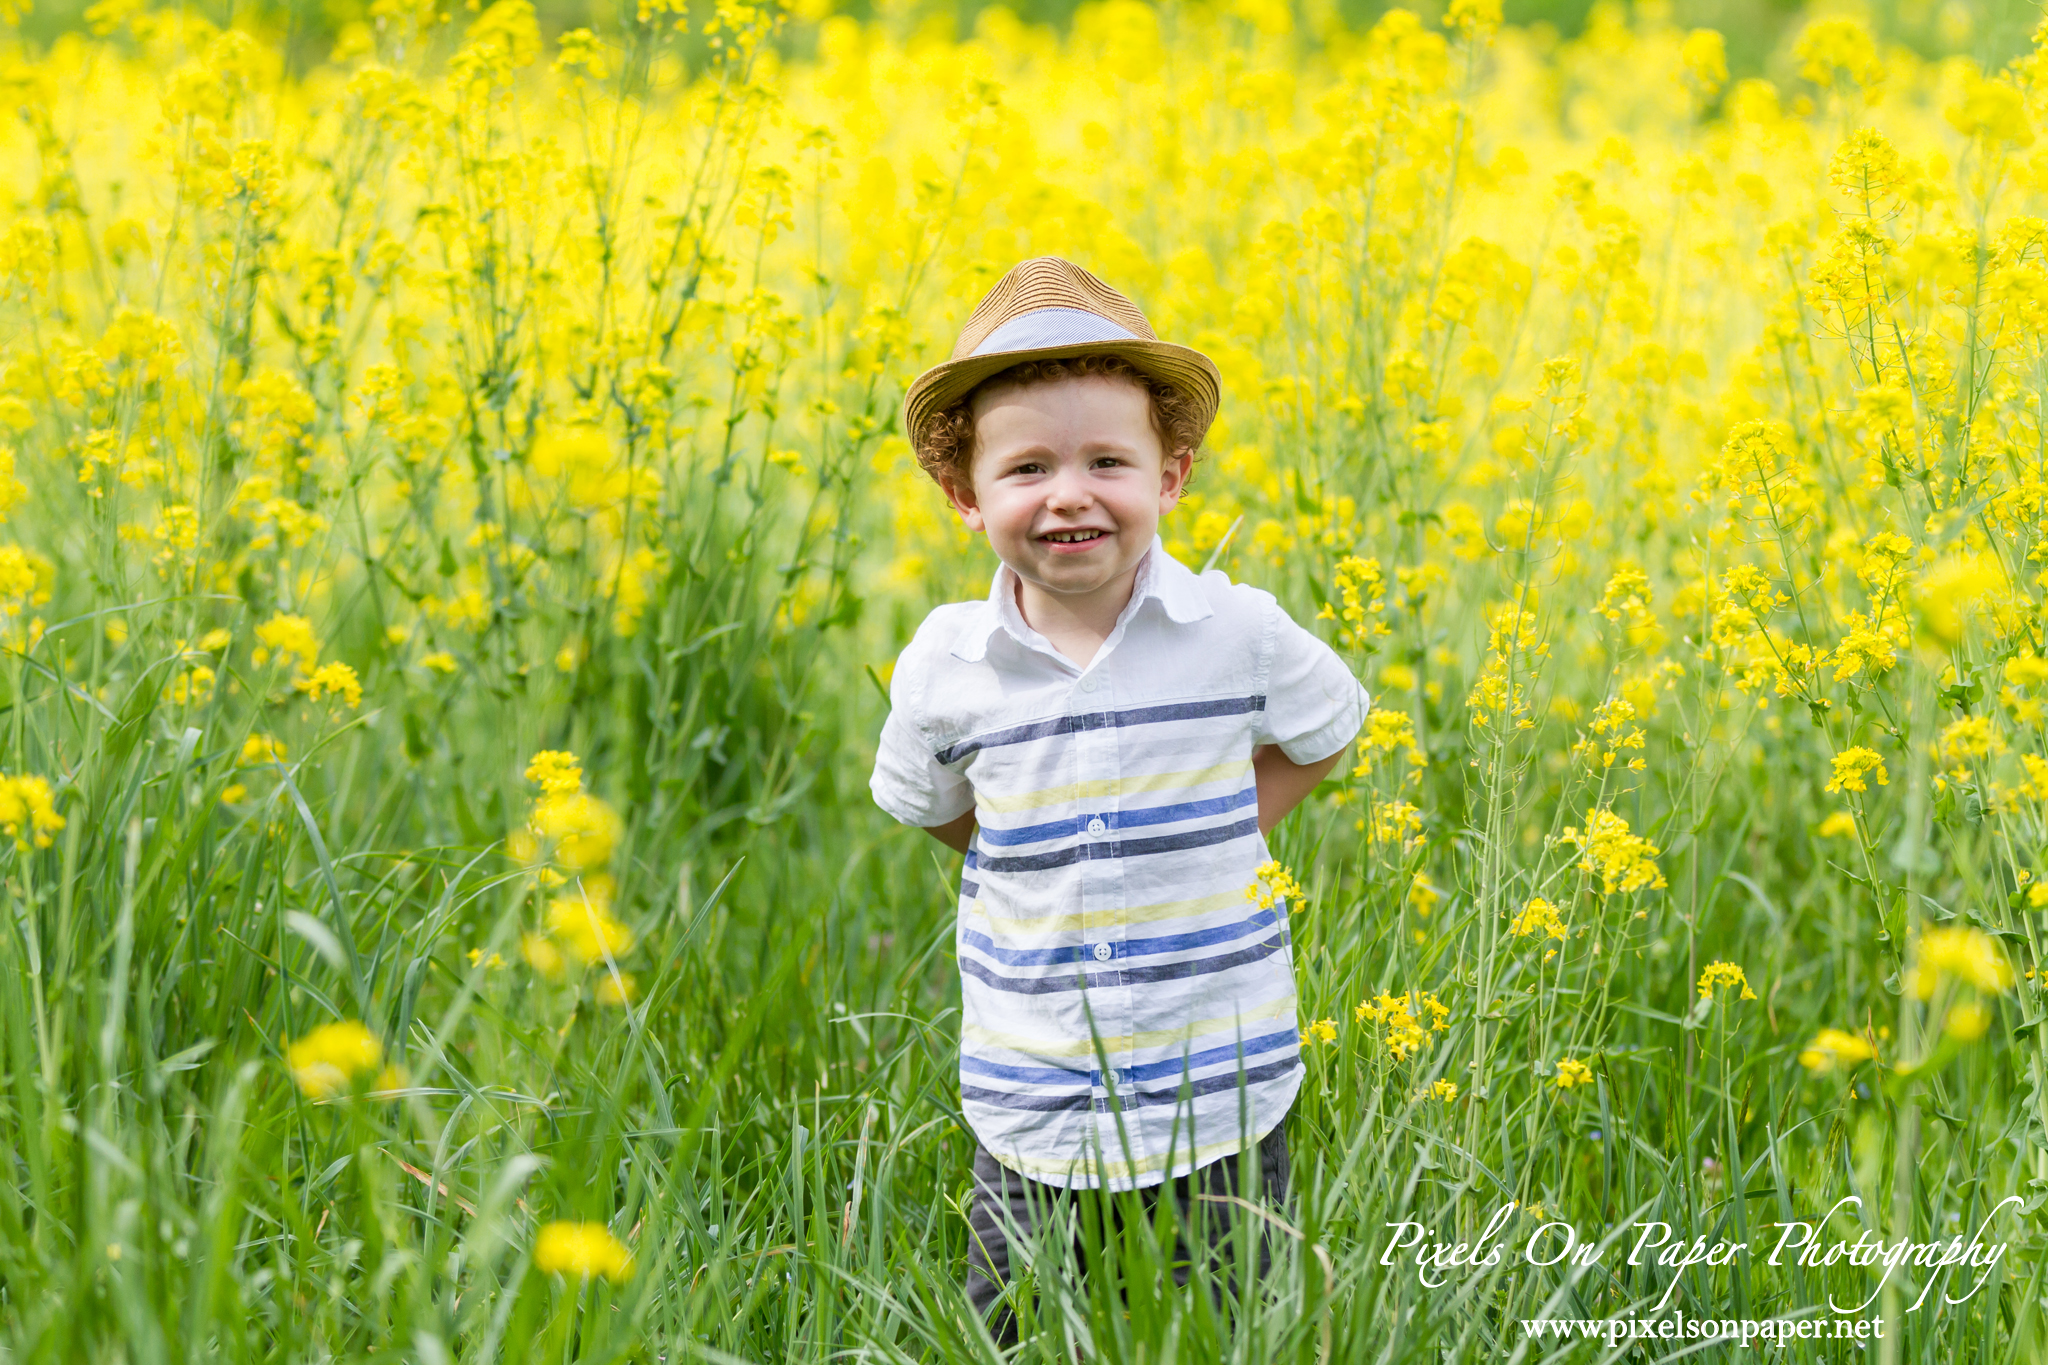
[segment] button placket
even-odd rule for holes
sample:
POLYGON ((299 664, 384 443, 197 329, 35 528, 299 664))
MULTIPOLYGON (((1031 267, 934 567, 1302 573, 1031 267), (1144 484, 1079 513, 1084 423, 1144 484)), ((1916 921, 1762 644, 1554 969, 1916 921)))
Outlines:
MULTIPOLYGON (((1113 955, 1114 948, 1103 940, 1105 912, 1117 903, 1110 899, 1109 861, 1093 856, 1108 831, 1108 822, 1093 812, 1081 816, 1079 833, 1083 836, 1079 869, 1082 916, 1080 952, 1087 980, 1100 981, 1105 948, 1113 955)), ((1106 776, 1105 743, 1114 733, 1096 717, 1097 704, 1081 695, 1091 690, 1092 676, 1077 683, 1072 710, 1081 721, 1075 739, 1078 780, 1091 785, 1106 776)), ((1090 1004, 1097 1027, 1105 1038, 1127 1033, 1127 1026, 1107 1000, 1097 1000, 1091 987, 1090 1004)), ((1107 1106, 1108 1076, 1098 1075, 1092 1088, 1094 1109, 1101 1113, 1107 1106)))
MULTIPOLYGON (((1105 1061, 1113 1074, 1123 1112, 1120 1132, 1117 1114, 1106 1114, 1103 1138, 1107 1150, 1117 1150, 1128 1141, 1131 1155, 1141 1163, 1150 1155, 1145 1138, 1146 1131, 1132 1102, 1134 1052, 1131 1041, 1136 1024, 1133 989, 1128 982, 1126 941, 1128 937, 1126 871, 1122 857, 1105 857, 1097 863, 1103 875, 1103 940, 1094 951, 1102 967, 1101 975, 1114 985, 1102 994, 1115 1002, 1101 1014, 1114 1017, 1117 1045, 1105 1049, 1105 1061)), ((1108 719, 1119 702, 1112 677, 1106 668, 1094 676, 1093 709, 1106 719, 1093 737, 1099 741, 1097 773, 1109 786, 1101 813, 1095 817, 1104 827, 1097 840, 1120 840, 1126 836, 1116 819, 1124 804, 1116 784, 1123 774, 1123 731, 1108 719)))

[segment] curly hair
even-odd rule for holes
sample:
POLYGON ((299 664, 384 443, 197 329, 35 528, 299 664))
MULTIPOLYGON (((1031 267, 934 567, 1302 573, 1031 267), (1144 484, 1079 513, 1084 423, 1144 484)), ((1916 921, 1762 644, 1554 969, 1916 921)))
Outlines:
POLYGON ((1196 403, 1179 388, 1143 373, 1121 357, 1111 354, 1092 354, 1073 358, 1023 362, 1002 370, 979 384, 959 401, 939 411, 912 437, 919 465, 943 488, 946 476, 968 483, 974 451, 973 406, 976 396, 991 388, 1055 382, 1071 378, 1101 376, 1125 379, 1144 389, 1150 398, 1152 424, 1168 454, 1182 450, 1198 456, 1203 432, 1196 403))

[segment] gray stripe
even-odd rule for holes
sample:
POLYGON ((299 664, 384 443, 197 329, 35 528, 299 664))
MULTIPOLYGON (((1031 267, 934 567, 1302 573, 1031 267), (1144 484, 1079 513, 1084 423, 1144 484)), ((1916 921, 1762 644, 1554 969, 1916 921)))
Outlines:
POLYGON ((939 750, 933 757, 943 766, 977 751, 1082 731, 1264 711, 1266 698, 1260 695, 1182 703, 1175 703, 1117 711, 1066 715, 1001 730, 939 750))

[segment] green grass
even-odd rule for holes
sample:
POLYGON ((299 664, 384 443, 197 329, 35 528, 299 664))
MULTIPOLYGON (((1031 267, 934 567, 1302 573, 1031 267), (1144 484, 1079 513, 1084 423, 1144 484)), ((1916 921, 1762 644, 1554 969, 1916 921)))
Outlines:
MULTIPOLYGON (((881 699, 848 678, 852 636, 773 641, 743 628, 676 659, 713 609, 680 591, 615 673, 666 697, 729 688, 735 751, 633 803, 620 901, 645 928, 639 1008, 603 1010, 523 969, 470 965, 464 945, 512 955, 530 892, 481 842, 425 838, 473 820, 503 828, 516 795, 468 780, 453 752, 399 761, 391 716, 342 732, 279 774, 274 795, 238 819, 209 792, 208 750, 236 739, 163 714, 145 654, 127 696, 64 699, 17 660, 11 730, 31 768, 58 749, 87 756, 57 844, 9 856, 0 985, 6 1075, 0 1125, 14 1168, 0 1195, 0 1347, 8 1360, 993 1360, 961 1295, 970 1140, 957 1111, 951 856, 870 808, 864 784, 881 699), (279 1046, 317 1020, 373 1020, 409 1073, 403 1097, 312 1104, 289 1082, 279 1046), (636 1275, 578 1290, 529 1264, 532 1227, 555 1216, 606 1220, 635 1248, 636 1275), (805 796, 774 814, 773 775, 795 771, 805 796), (737 683, 793 667, 778 689, 737 683)), ((1453 887, 1423 945, 1347 829, 1349 807, 1310 803, 1275 837, 1278 857, 1316 872, 1296 940, 1305 1015, 1343 1019, 1345 1042, 1316 1051, 1290 1126, 1296 1188, 1272 1272, 1217 1312, 1201 1276, 1181 1293, 1161 1273, 1171 1231, 1136 1221, 1107 1274, 1076 1280, 1069 1250, 1041 1252, 1027 1361, 1547 1359, 1515 1318, 1620 1314, 1664 1297, 1671 1271, 1622 1265, 1640 1219, 1767 1247, 1775 1220, 1809 1217, 1858 1192, 1874 1229, 1967 1230, 2009 1191, 2039 1200, 2039 1112, 2024 1072, 1983 1048, 1896 1100, 1794 1066, 1811 1000, 1842 990, 1841 895, 1763 815, 1769 775, 1718 784, 1693 831, 1673 831, 1665 934, 1612 925, 1611 976, 1528 995, 1529 966, 1453 887), (1505 1200, 1539 1201, 1610 1249, 1583 1275, 1504 1262, 1425 1289, 1411 1264, 1381 1265, 1390 1222, 1469 1239, 1505 1200), (1456 1001, 1453 1026, 1407 1067, 1360 1043, 1347 1008, 1375 988, 1415 982, 1456 1001), (1687 921, 1701 940, 1735 945, 1767 999, 1690 1013, 1671 987, 1687 921), (1531 1070, 1564 1051, 1596 1061, 1596 1085, 1558 1092, 1531 1070), (1442 1075, 1463 1089, 1455 1104, 1411 1099, 1417 1083, 1442 1075)), ((2027 1361, 2039 1351, 2039 1259, 2016 1249, 1967 1303, 1895 1316, 1892 1360, 2027 1361)), ((1694 1316, 1770 1316, 1870 1292, 1865 1274, 1746 1265, 1686 1269, 1674 1300, 1694 1316)), ((436 734, 519 733, 581 745, 595 772, 644 743, 650 772, 670 772, 681 731, 605 730, 603 693, 544 729, 514 698, 471 695, 436 734)), ((1517 784, 1462 841, 1473 851, 1542 817, 1542 784, 1517 784)), ((1785 1360, 1847 1359, 1821 1343, 1796 1343, 1785 1360)), ((1534 1226, 1520 1213, 1503 1239, 1517 1253, 1534 1226)), ((1889 1301, 1901 1309, 1922 1281, 1899 1276, 1889 1301)))

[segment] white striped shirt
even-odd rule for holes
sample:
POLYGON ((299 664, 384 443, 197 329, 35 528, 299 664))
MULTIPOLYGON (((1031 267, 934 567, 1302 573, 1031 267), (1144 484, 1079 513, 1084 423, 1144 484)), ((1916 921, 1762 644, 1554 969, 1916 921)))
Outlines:
POLYGON ((956 946, 962 977, 962 1110, 982 1144, 1009 1169, 1053 1185, 1121 1189, 1152 1185, 1253 1145, 1283 1119, 1302 1077, 1286 902, 1261 911, 1246 893, 1269 852, 1258 827, 1253 748, 1273 743, 1298 764, 1340 751, 1361 729, 1369 698, 1343 661, 1263 591, 1181 565, 1156 539, 1140 564, 1131 599, 1086 669, 1067 659, 1021 617, 1013 570, 999 567, 987 601, 946 604, 931 611, 897 661, 871 789, 879 806, 904 824, 936 827, 975 809, 978 821, 960 886, 956 946))

